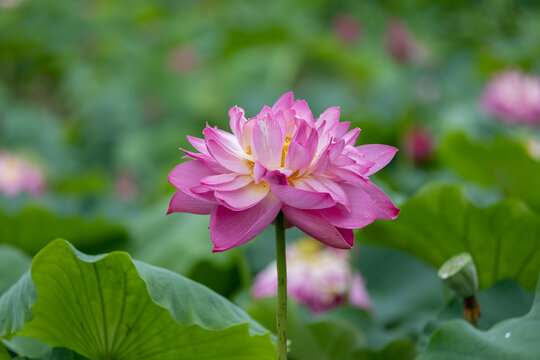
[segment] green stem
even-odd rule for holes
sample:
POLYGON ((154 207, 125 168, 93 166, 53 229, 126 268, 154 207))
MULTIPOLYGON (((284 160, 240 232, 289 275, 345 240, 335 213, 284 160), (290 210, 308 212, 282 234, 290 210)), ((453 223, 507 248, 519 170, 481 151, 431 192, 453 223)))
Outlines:
POLYGON ((277 360, 287 360, 287 338, 286 334, 287 322, 287 281, 286 258, 286 250, 285 233, 284 216, 282 212, 280 212, 275 219, 276 239, 276 258, 277 266, 278 288, 277 321, 277 360))

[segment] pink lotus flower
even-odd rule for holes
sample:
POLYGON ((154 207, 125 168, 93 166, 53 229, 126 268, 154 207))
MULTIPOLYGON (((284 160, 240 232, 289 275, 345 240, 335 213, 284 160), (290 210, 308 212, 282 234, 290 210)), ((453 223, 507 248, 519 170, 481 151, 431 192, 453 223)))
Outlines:
POLYGON ((0 193, 1 193, 8 197, 13 197, 25 192, 29 193, 33 196, 40 196, 43 192, 45 188, 45 181, 43 173, 40 168, 21 157, 6 151, 0 151, 0 193))
MULTIPOLYGON (((315 313, 325 312, 348 301, 352 306, 367 310, 371 308, 371 302, 361 275, 357 272, 353 272, 349 264, 349 252, 344 250, 332 248, 317 244, 313 239, 306 238, 287 246, 287 291, 290 296, 300 303, 307 305, 315 313)), ((252 290, 253 298, 262 298, 277 295, 277 279, 276 262, 274 261, 256 276, 252 290)))
POLYGON ((293 93, 286 93, 271 108, 266 105, 256 117, 246 119, 243 109, 236 106, 229 110, 230 124, 233 134, 208 126, 203 130, 204 140, 188 136, 189 141, 199 152, 184 151, 190 160, 179 165, 170 172, 168 179, 178 190, 172 198, 168 212, 186 212, 198 214, 210 214, 210 234, 214 252, 223 251, 247 243, 273 222, 278 213, 282 211, 288 222, 313 237, 332 247, 348 249, 353 246, 354 239, 353 230, 368 225, 376 219, 395 219, 399 211, 385 194, 369 180, 369 176, 384 167, 393 157, 397 149, 387 145, 372 145, 354 146, 361 129, 349 130, 350 122, 339 123, 339 107, 330 107, 315 120, 305 101, 294 101, 293 93))
POLYGON ((517 124, 533 126, 540 125, 540 78, 536 76, 524 74, 517 70, 506 70, 496 75, 493 79, 487 86, 481 97, 481 104, 485 112, 500 119, 507 124, 517 124))

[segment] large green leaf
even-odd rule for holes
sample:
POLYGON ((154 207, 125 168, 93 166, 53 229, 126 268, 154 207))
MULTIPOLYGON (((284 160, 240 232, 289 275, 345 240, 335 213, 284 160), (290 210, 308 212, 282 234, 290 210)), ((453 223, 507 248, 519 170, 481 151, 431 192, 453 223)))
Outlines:
POLYGON ((471 253, 478 269, 480 288, 486 288, 502 279, 513 279, 529 290, 534 289, 540 265, 540 219, 520 201, 509 199, 485 208, 479 208, 467 199, 460 187, 446 185, 430 185, 422 189, 402 206, 400 215, 396 221, 375 223, 361 231, 358 239, 362 241, 397 248, 417 256, 438 268, 452 256, 465 251, 471 253))
POLYGON ((232 295, 242 284, 247 285, 246 276, 244 269, 243 250, 238 248, 226 252, 212 253, 212 246, 209 236, 208 226, 209 218, 205 216, 182 213, 176 213, 165 216, 170 197, 159 201, 147 210, 131 219, 129 227, 130 233, 130 251, 134 257, 150 264, 166 268, 200 282, 227 297, 232 295))
POLYGON ((478 330, 463 320, 453 320, 446 323, 434 332, 425 350, 420 356, 419 360, 452 360, 473 359, 477 360, 508 359, 533 360, 539 358, 540 350, 540 285, 538 286, 532 308, 529 313, 522 317, 506 320, 497 324, 487 331, 478 330))
POLYGON ((32 264, 31 272, 23 276, 0 300, 0 314, 0 336, 13 334, 34 337, 55 347, 64 347, 75 351, 91 359, 247 359, 271 359, 275 357, 275 347, 270 337, 270 333, 240 309, 205 287, 170 271, 132 260, 127 253, 114 252, 107 255, 89 256, 79 252, 64 240, 56 240, 37 254, 32 264))
POLYGON ((65 217, 57 216, 47 210, 36 208, 27 208, 14 217, 0 211, 0 243, 5 243, 13 245, 32 255, 34 255, 51 241, 59 237, 71 239, 74 245, 83 251, 95 253, 117 249, 127 241, 127 233, 122 226, 111 224, 102 219, 97 219, 89 221, 79 217, 65 217))
MULTIPOLYGON (((482 314, 478 323, 478 328, 482 330, 487 330, 497 323, 508 319, 522 316, 529 312, 534 300, 534 293, 523 290, 517 283, 511 280, 503 280, 484 290, 477 293, 476 295, 482 314)), ((455 295, 441 311, 433 317, 424 329, 423 333, 417 344, 417 348, 420 352, 425 348, 433 332, 446 322, 457 319, 464 319, 463 309, 462 307, 463 299, 455 295)))
POLYGON ((484 185, 496 185, 501 187, 505 194, 521 198, 536 210, 540 210, 540 193, 538 189, 538 182, 540 178, 540 162, 536 161, 528 154, 524 144, 515 142, 501 137, 495 139, 491 144, 487 145, 472 142, 463 133, 457 133, 447 138, 441 148, 441 155, 443 162, 454 168, 464 177, 484 185))

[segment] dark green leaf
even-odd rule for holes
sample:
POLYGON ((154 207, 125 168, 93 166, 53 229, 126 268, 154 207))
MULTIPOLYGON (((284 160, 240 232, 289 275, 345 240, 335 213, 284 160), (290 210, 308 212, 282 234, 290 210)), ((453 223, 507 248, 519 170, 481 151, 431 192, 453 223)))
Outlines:
POLYGON ((14 217, 0 211, 0 243, 10 244, 32 255, 36 253, 54 239, 59 237, 72 239, 74 245, 86 252, 96 253, 113 250, 122 246, 127 240, 127 233, 123 227, 111 224, 102 219, 88 221, 80 217, 65 217, 57 216, 43 209, 35 208, 27 208, 14 217))
POLYGON ((529 313, 522 317, 506 320, 497 324, 487 331, 478 330, 463 320, 455 320, 445 323, 434 332, 425 350, 420 356, 419 360, 460 360, 464 359, 487 360, 498 360, 509 359, 532 360, 537 359, 540 352, 540 285, 537 290, 533 305, 529 313))
POLYGON ((521 198, 536 210, 540 211, 540 193, 538 189, 538 179, 540 179, 540 162, 536 161, 528 154, 524 144, 513 141, 505 137, 496 138, 491 144, 487 145, 472 142, 464 134, 460 133, 449 136, 441 148, 441 155, 443 161, 458 171, 463 177, 487 186, 494 185, 501 187, 505 194, 521 198))
POLYGON ((462 252, 468 252, 472 255, 478 271, 480 288, 486 288, 502 279, 513 279, 526 289, 534 289, 540 265, 540 220, 537 215, 530 211, 526 205, 517 200, 509 199, 485 208, 479 208, 467 199, 462 189, 456 186, 438 185, 429 185, 421 190, 401 207, 401 212, 397 220, 389 222, 378 222, 362 230, 358 239, 362 241, 396 248, 417 256, 437 268, 452 256, 462 252))

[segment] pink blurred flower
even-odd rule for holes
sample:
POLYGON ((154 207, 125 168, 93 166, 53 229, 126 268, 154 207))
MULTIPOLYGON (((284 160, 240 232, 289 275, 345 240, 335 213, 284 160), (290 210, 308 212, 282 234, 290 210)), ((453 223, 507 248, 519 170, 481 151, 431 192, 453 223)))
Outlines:
POLYGON ((362 27, 360 23, 357 18, 348 14, 339 14, 334 17, 333 22, 333 30, 340 40, 346 44, 351 45, 358 41, 362 35, 363 31, 362 27))
POLYGON ((43 192, 45 188, 45 181, 43 172, 39 167, 29 162, 25 159, 21 157, 4 150, 0 150, 0 193, 8 197, 13 197, 25 192, 30 194, 33 196, 40 196, 43 192))
POLYGON ((208 126, 203 130, 204 140, 188 136, 189 141, 199 153, 184 150, 190 160, 179 165, 170 172, 168 179, 178 190, 172 198, 168 212, 186 212, 198 214, 210 214, 210 234, 214 252, 223 251, 244 244, 252 239, 272 223, 281 210, 289 222, 311 236, 330 246, 348 249, 353 246, 354 239, 353 230, 368 225, 376 219, 395 219, 399 211, 385 194, 369 180, 369 176, 384 167, 393 157, 397 149, 387 145, 372 145, 354 146, 361 129, 349 130, 350 122, 339 123, 339 107, 330 107, 315 120, 305 101, 294 101, 293 93, 289 92, 281 97, 272 107, 265 106, 256 117, 246 119, 243 109, 236 106, 229 110, 230 124, 233 134, 208 126))
MULTIPOLYGON (((371 309, 371 302, 363 280, 358 272, 353 272, 349 265, 349 251, 327 247, 309 238, 305 238, 287 247, 287 291, 290 296, 300 303, 307 305, 315 313, 321 313, 347 302, 356 307, 366 309, 371 309)), ((262 298, 277 295, 277 279, 276 262, 274 261, 256 276, 252 290, 253 298, 262 298)))
POLYGON ((517 124, 533 126, 540 125, 540 78, 536 76, 524 74, 518 70, 505 70, 495 75, 491 82, 488 84, 481 97, 481 105, 486 113, 496 117, 508 124, 517 124))
POLYGON ((397 19, 393 19, 389 21, 386 29, 385 42, 386 49, 389 55, 395 60, 400 63, 423 62, 427 55, 426 50, 420 42, 418 42, 407 26, 403 21, 397 19))
POLYGON ((184 45, 177 48, 173 49, 169 56, 169 64, 172 70, 178 73, 185 73, 193 69, 196 65, 198 61, 197 53, 195 49, 189 45, 184 45))
POLYGON ((424 163, 432 158, 434 150, 434 135, 427 128, 421 127, 413 127, 406 131, 403 136, 403 148, 407 157, 418 164, 424 163))

